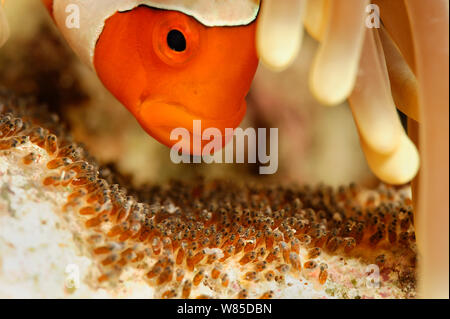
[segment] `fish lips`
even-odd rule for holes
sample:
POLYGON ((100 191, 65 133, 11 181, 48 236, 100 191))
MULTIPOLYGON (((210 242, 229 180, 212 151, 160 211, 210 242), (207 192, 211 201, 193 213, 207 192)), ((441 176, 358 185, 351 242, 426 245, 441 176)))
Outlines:
POLYGON ((233 135, 227 128, 235 129, 241 122, 246 112, 246 103, 244 99, 238 109, 233 115, 226 118, 211 118, 190 111, 188 107, 177 103, 151 100, 145 100, 138 109, 137 119, 146 132, 161 143, 169 147, 182 145, 183 153, 187 153, 193 155, 201 155, 204 146, 210 142, 208 139, 213 137, 208 136, 203 140, 204 131, 209 128, 215 128, 219 130, 221 134, 222 141, 220 148, 224 147, 231 139, 233 135), (186 143, 189 142, 189 145, 179 144, 180 138, 177 133, 181 130, 174 131, 174 129, 184 129, 188 132, 190 137, 189 141, 182 141, 186 143), (194 121, 201 121, 201 130, 194 129, 194 121), (194 141, 200 141, 201 149, 194 147, 194 141), (174 136, 171 138, 172 132, 174 136))

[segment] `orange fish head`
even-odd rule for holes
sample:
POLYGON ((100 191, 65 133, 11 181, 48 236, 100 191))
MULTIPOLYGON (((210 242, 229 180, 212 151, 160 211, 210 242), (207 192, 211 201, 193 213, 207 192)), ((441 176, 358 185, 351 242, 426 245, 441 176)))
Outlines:
POLYGON ((225 128, 236 128, 244 117, 246 109, 245 97, 248 92, 258 64, 255 46, 255 34, 256 22, 243 26, 221 27, 206 27, 195 19, 180 12, 163 10, 140 6, 130 11, 115 14, 107 20, 97 43, 94 55, 94 66, 103 83, 133 114, 145 130, 158 141, 170 147, 178 142, 169 138, 174 128, 186 128, 193 137, 193 120, 200 120, 202 132, 208 128, 218 128, 225 138, 225 128))

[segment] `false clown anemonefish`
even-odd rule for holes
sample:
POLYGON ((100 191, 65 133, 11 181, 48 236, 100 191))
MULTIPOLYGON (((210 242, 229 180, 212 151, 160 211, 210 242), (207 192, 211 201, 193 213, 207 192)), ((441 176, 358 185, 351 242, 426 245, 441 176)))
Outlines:
POLYGON ((202 132, 208 128, 218 128, 226 141, 225 128, 237 128, 246 113, 245 97, 248 92, 258 64, 255 43, 256 22, 260 0, 43 0, 57 26, 73 49, 85 63, 93 68, 105 86, 135 117, 143 128, 158 141, 170 147, 178 141, 170 140, 170 133, 175 128, 181 127, 189 130, 192 136, 194 120, 201 120, 202 132), (66 23, 73 7, 79 15, 79 29, 66 23))

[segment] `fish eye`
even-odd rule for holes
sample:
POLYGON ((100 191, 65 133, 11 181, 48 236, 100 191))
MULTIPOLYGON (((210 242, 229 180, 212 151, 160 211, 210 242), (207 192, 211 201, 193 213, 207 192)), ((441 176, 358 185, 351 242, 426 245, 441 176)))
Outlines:
POLYGON ((176 29, 175 29, 168 31, 167 38, 167 43, 170 49, 171 49, 178 52, 182 52, 186 50, 186 39, 182 32, 176 29))
POLYGON ((198 22, 194 21, 190 18, 182 14, 175 13, 158 22, 152 32, 152 40, 153 52, 166 64, 173 67, 182 66, 195 57, 200 45, 200 36, 202 28, 198 24, 198 22))

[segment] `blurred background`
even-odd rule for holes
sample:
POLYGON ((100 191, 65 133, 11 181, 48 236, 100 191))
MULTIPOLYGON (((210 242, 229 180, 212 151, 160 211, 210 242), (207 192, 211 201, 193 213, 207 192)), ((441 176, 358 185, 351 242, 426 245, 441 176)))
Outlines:
POLYGON ((68 125, 76 141, 84 144, 89 152, 102 164, 112 166, 135 185, 163 183, 172 178, 188 179, 200 175, 210 178, 223 177, 241 180, 257 180, 284 183, 323 183, 333 186, 353 182, 370 187, 378 183, 368 168, 359 144, 359 140, 350 110, 346 104, 331 108, 321 105, 314 99, 309 91, 307 78, 311 61, 317 45, 315 41, 306 35, 301 52, 293 66, 281 73, 275 73, 260 66, 247 99, 248 111, 241 127, 269 128, 274 127, 279 129, 279 159, 278 172, 271 176, 258 175, 259 164, 173 164, 170 160, 168 148, 160 144, 144 132, 134 118, 102 85, 93 71, 81 64, 65 43, 39 0, 6 0, 5 9, 11 28, 11 37, 5 46, 0 49, 0 85, 17 93, 35 96, 38 102, 46 105, 68 125))

